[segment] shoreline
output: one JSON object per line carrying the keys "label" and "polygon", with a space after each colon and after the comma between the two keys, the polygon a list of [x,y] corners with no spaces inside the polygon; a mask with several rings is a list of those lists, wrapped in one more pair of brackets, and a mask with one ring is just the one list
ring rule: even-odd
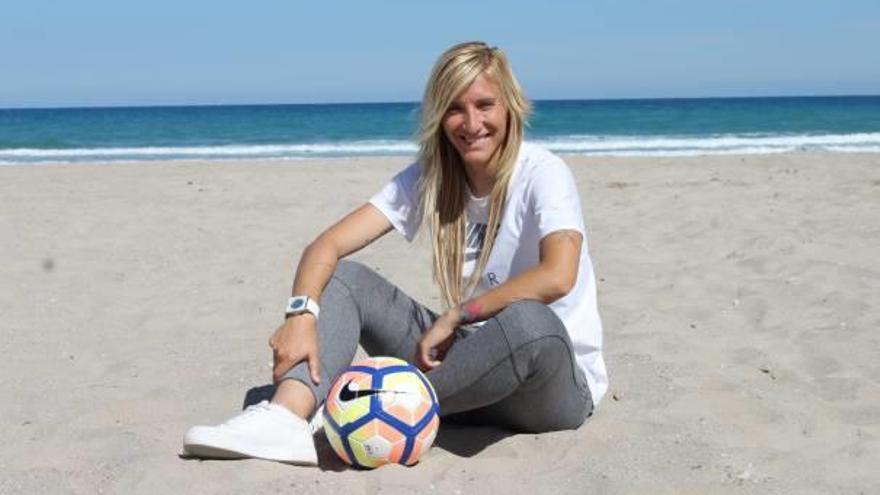
{"label": "shoreline", "polygon": [[[0,162],[0,170],[6,168],[79,167],[97,167],[104,168],[118,166],[124,167],[141,166],[180,166],[241,165],[245,164],[256,165],[317,164],[349,163],[363,161],[387,161],[412,163],[416,155],[354,155],[352,156],[279,157],[265,158],[252,157],[242,158],[180,159],[134,160],[33,162],[29,163],[19,162]],[[797,150],[769,153],[719,153],[672,155],[612,155],[555,153],[567,162],[598,161],[657,161],[680,160],[684,161],[722,159],[750,159],[780,157],[805,157],[809,158],[838,156],[859,159],[868,159],[880,157],[880,151],[836,151],[814,150]]]}

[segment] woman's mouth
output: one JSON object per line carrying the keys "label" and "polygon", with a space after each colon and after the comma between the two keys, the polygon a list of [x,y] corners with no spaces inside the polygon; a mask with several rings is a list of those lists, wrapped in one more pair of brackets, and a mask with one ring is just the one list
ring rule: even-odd
{"label": "woman's mouth", "polygon": [[460,140],[464,142],[467,146],[472,147],[479,146],[489,141],[490,135],[485,133],[484,135],[474,136],[460,136]]}

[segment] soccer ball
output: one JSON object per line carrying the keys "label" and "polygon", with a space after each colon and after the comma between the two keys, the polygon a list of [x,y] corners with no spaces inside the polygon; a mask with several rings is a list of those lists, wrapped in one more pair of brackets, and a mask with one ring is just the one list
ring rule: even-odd
{"label": "soccer ball", "polygon": [[390,357],[373,357],[353,364],[335,381],[328,394],[324,410],[324,429],[330,445],[343,461],[356,467],[374,468],[390,462],[413,466],[432,445],[439,426],[439,410],[435,392],[425,376],[415,367],[401,359]]}

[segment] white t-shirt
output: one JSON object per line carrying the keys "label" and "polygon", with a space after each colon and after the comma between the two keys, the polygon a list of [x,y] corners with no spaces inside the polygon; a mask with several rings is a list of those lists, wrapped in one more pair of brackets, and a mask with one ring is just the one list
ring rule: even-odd
{"label": "white t-shirt", "polygon": [[[576,285],[566,296],[549,305],[565,325],[572,341],[577,362],[586,375],[593,401],[597,405],[607,390],[608,382],[602,351],[602,326],[597,307],[595,279],[587,245],[587,239],[578,192],[571,170],[560,158],[539,146],[522,143],[508,192],[506,206],[488,263],[472,296],[485,292],[539,263],[540,240],[550,233],[561,230],[576,230],[584,236]],[[419,216],[418,183],[422,168],[415,162],[397,174],[370,202],[384,214],[395,228],[411,242],[414,238],[421,220]],[[463,271],[466,279],[473,271],[485,234],[488,217],[488,198],[474,198],[471,194],[467,206],[466,250]]]}
{"label": "white t-shirt", "polygon": [[[465,214],[466,220],[464,261],[462,269],[463,281],[468,280],[473,273],[482,251],[487,228],[489,213],[489,195],[479,198],[474,196],[468,187],[467,193],[469,198],[466,207]],[[477,287],[473,294],[465,294],[466,300],[485,291]]]}

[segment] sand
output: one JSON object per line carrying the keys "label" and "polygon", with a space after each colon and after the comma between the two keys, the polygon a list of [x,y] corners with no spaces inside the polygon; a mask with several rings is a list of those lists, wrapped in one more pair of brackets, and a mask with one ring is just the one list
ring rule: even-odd
{"label": "sand", "polygon": [[[406,160],[400,157],[267,162],[161,163],[0,167],[0,475],[1,493],[538,493],[878,493],[880,486],[880,320],[880,154],[789,154],[676,158],[567,158],[578,179],[598,278],[612,388],[593,418],[578,431],[518,436],[490,428],[444,427],[435,449],[415,468],[389,467],[369,472],[346,470],[321,443],[322,468],[304,468],[263,461],[197,461],[178,458],[183,433],[190,425],[220,422],[239,410],[248,392],[270,383],[268,337],[277,325],[299,252],[321,229],[374,194]],[[437,307],[424,248],[391,234],[358,255],[420,300]]]}

